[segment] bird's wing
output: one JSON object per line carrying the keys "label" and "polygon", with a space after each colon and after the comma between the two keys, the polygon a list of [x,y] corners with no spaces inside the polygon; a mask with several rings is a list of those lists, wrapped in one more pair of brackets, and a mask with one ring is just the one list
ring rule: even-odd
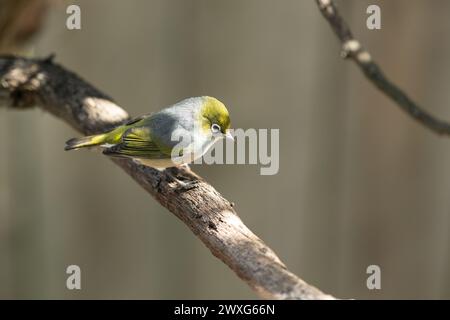
{"label": "bird's wing", "polygon": [[146,159],[159,159],[170,158],[171,155],[170,150],[165,150],[158,145],[154,140],[148,127],[135,127],[129,129],[123,134],[121,143],[115,145],[109,148],[104,149],[103,153],[107,155],[119,157],[141,158]]}

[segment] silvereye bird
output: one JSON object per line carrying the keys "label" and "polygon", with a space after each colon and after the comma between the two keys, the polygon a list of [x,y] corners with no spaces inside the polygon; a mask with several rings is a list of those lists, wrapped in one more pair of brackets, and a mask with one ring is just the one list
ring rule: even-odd
{"label": "silvereye bird", "polygon": [[73,139],[66,142],[65,150],[78,149],[88,147],[101,147],[105,155],[116,157],[130,158],[139,163],[160,170],[182,164],[187,164],[202,156],[218,139],[227,138],[234,139],[230,133],[230,119],[228,111],[222,102],[212,97],[205,96],[189,98],[181,101],[156,113],[145,115],[132,120],[105,133]]}

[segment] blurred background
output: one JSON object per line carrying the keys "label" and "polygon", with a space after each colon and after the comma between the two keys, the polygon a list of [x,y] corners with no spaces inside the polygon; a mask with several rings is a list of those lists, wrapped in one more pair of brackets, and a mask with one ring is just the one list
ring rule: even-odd
{"label": "blurred background", "polygon": [[[133,0],[57,1],[35,0],[36,5],[49,4],[20,17],[38,29],[37,12],[44,17],[38,36],[18,35],[27,45],[19,50],[4,44],[2,51],[42,57],[55,52],[57,61],[111,96],[133,116],[151,112],[190,96],[211,95],[220,99],[229,107],[234,128],[280,128],[280,172],[273,176],[261,176],[257,165],[233,165],[193,166],[195,170],[234,203],[242,220],[278,254],[292,272],[324,291],[342,298],[450,298],[450,137],[440,137],[415,122],[368,82],[354,64],[340,59],[340,45],[313,1],[285,0]],[[0,155],[0,298],[89,298],[188,299],[256,298],[253,292],[210,252],[186,227],[112,163],[96,152],[63,152],[64,141],[79,134],[58,119],[38,109],[20,112],[0,107],[0,134],[3,146]],[[356,36],[395,82],[430,112],[450,121],[450,60],[450,2],[418,0],[375,1],[345,0],[336,2]],[[74,263],[82,267],[82,290],[66,290],[66,267]],[[382,29],[373,31],[366,29],[366,8],[371,4],[380,5]],[[81,7],[81,30],[66,29],[66,7],[72,3]],[[373,264],[381,266],[381,290],[366,289],[366,268]],[[9,1],[0,0],[1,13]],[[12,33],[3,27],[3,39]]]}

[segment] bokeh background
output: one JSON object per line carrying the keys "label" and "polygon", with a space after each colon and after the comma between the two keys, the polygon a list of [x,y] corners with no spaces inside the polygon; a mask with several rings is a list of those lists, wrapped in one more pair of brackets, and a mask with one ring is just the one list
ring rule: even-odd
{"label": "bokeh background", "polygon": [[[20,53],[40,57],[55,53],[57,60],[111,96],[132,115],[147,113],[191,96],[212,95],[227,103],[234,128],[280,128],[280,172],[273,176],[260,176],[257,165],[233,165],[193,166],[195,170],[234,203],[243,221],[273,249],[293,272],[324,291],[342,298],[450,298],[450,138],[437,136],[411,119],[371,85],[354,65],[339,58],[340,46],[313,0],[131,0],[52,1],[41,31]],[[167,298],[256,298],[251,290],[207,250],[186,227],[101,154],[90,152],[63,152],[64,141],[79,134],[58,119],[40,110],[16,111],[0,107],[0,298],[114,298],[162,299]],[[355,34],[392,79],[432,113],[450,120],[450,35],[450,1],[403,0],[389,1],[342,0],[336,1]],[[372,3],[382,7],[382,29],[373,31],[366,29],[366,7]],[[65,289],[67,265],[78,264],[82,271],[82,291]],[[70,3],[81,6],[82,30],[66,30],[66,8]],[[381,266],[381,290],[369,291],[366,286],[366,267],[373,264]]]}

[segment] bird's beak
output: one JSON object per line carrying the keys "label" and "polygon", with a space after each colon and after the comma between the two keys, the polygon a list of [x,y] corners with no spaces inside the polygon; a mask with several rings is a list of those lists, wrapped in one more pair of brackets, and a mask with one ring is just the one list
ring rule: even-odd
{"label": "bird's beak", "polygon": [[231,133],[229,132],[231,131],[227,131],[225,135],[224,134],[225,139],[233,141],[235,140]]}

